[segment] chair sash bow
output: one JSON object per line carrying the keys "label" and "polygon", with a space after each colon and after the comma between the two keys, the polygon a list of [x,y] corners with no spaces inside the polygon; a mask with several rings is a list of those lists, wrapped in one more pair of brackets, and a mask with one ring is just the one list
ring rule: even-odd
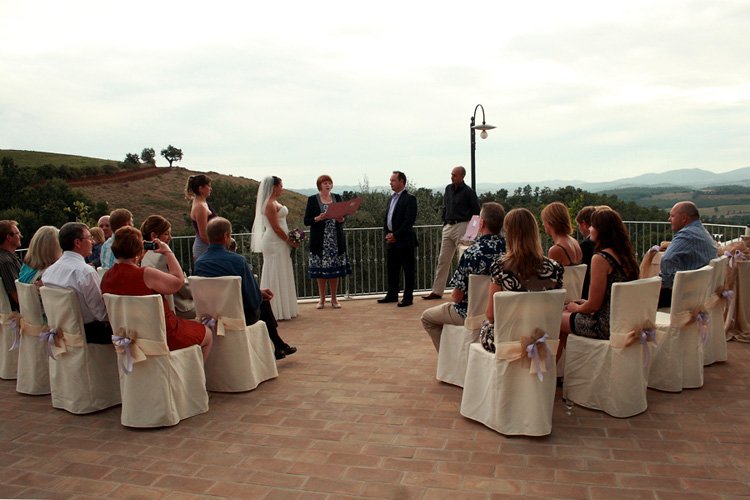
{"label": "chair sash bow", "polygon": [[147,356],[161,356],[170,354],[168,348],[165,343],[144,339],[138,339],[138,335],[136,331],[127,329],[120,327],[112,337],[112,342],[115,348],[122,371],[126,374],[132,373],[133,364],[147,360]]}
{"label": "chair sash bow", "polygon": [[638,342],[641,346],[643,355],[644,368],[649,366],[650,360],[650,353],[648,343],[650,342],[656,345],[656,333],[655,326],[651,321],[647,321],[642,325],[632,330],[626,334],[612,335],[610,341],[610,345],[614,348],[626,348]]}
{"label": "chair sash bow", "polygon": [[557,350],[558,340],[550,340],[547,333],[542,330],[537,328],[532,335],[522,337],[517,341],[500,342],[496,344],[496,359],[502,359],[511,362],[520,360],[524,360],[528,362],[530,366],[530,374],[536,375],[539,380],[543,381],[544,375],[548,370],[548,362],[554,358],[553,350]]}
{"label": "chair sash bow", "polygon": [[700,305],[691,311],[682,312],[675,314],[676,326],[681,327],[686,326],[692,323],[697,323],[701,337],[701,343],[705,346],[708,341],[710,331],[709,330],[710,317],[704,305]]}
{"label": "chair sash bow", "polygon": [[205,314],[201,318],[201,323],[210,328],[216,336],[225,336],[226,330],[235,331],[239,330],[244,331],[246,327],[244,320],[238,318],[224,317],[219,315],[213,316]]}
{"label": "chair sash bow", "polygon": [[735,261],[743,261],[748,259],[741,250],[738,249],[733,252],[727,251],[723,254],[728,257],[729,261],[729,267],[732,268],[734,267]]}
{"label": "chair sash bow", "polygon": [[44,331],[39,334],[39,341],[44,343],[48,356],[55,361],[57,355],[67,352],[65,340],[65,335],[62,329],[56,328],[49,328],[48,330]]}
{"label": "chair sash bow", "polygon": [[735,292],[729,288],[726,288],[720,285],[709,298],[706,302],[704,306],[707,310],[711,310],[721,299],[730,302]]}
{"label": "chair sash bow", "polygon": [[14,312],[0,314],[0,324],[4,325],[8,325],[13,333],[14,337],[12,344],[9,350],[10,351],[18,349],[20,342],[20,330],[21,316],[19,312],[13,311]]}

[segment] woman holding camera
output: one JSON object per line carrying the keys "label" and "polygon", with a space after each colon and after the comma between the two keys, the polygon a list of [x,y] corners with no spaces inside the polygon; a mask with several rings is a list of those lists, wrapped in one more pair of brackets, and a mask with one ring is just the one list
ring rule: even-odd
{"label": "woman holding camera", "polygon": [[[117,263],[103,276],[101,283],[102,292],[120,295],[141,296],[156,294],[173,294],[179,291],[185,280],[180,265],[169,246],[158,239],[153,240],[154,252],[165,256],[168,272],[164,272],[152,267],[139,267],[138,262],[144,253],[144,243],[140,230],[128,225],[117,230],[111,247]],[[212,335],[210,330],[200,323],[176,317],[169,307],[167,301],[162,296],[166,326],[167,343],[170,350],[176,350],[194,345],[200,345],[204,360],[208,357],[212,343]]]}
{"label": "woman holding camera", "polygon": [[[171,237],[171,225],[169,221],[160,215],[151,215],[143,221],[140,229],[145,245],[151,244],[155,247],[154,240],[158,240],[165,244],[169,244]],[[184,283],[180,290],[173,295],[175,312],[180,317],[187,319],[194,319],[196,315],[192,295],[186,282]],[[152,267],[168,273],[167,256],[156,252],[152,249],[145,249],[145,252],[140,263],[141,267]]]}

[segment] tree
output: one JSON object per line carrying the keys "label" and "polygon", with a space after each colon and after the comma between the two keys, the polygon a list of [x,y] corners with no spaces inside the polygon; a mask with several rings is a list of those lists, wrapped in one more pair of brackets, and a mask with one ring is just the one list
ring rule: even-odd
{"label": "tree", "polygon": [[142,162],[150,165],[155,166],[155,150],[152,148],[144,148],[141,153],[140,158]]}
{"label": "tree", "polygon": [[139,160],[139,155],[135,153],[127,153],[124,162],[127,165],[139,165],[140,161]]}
{"label": "tree", "polygon": [[172,163],[175,161],[181,161],[183,156],[182,150],[171,145],[166,148],[161,150],[161,155],[169,162],[169,166],[172,167]]}

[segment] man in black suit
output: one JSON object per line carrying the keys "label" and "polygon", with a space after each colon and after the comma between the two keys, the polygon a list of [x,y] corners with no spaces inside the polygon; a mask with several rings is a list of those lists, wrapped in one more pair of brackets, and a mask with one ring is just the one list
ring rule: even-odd
{"label": "man in black suit", "polygon": [[[384,227],[386,247],[388,283],[388,290],[386,296],[377,302],[382,303],[399,302],[397,307],[404,307],[412,305],[415,280],[415,249],[418,245],[413,228],[417,214],[417,202],[415,197],[407,192],[405,188],[407,180],[405,174],[399,171],[394,171],[390,178],[390,185],[394,193],[389,202],[385,216]],[[403,267],[404,277],[404,290],[402,301],[398,302],[400,274]]]}

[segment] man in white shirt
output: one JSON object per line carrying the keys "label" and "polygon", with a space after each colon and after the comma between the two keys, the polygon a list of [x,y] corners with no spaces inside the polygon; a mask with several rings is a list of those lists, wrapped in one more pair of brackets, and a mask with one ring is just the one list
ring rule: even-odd
{"label": "man in white shirt", "polygon": [[84,258],[90,255],[92,251],[92,244],[91,235],[87,226],[83,223],[69,222],[62,226],[59,233],[59,240],[63,253],[62,257],[44,271],[41,278],[44,285],[70,289],[75,291],[78,298],[84,324],[87,343],[107,344],[111,343],[112,330],[108,322],[107,314],[100,288],[100,278],[96,270],[85,262]]}

